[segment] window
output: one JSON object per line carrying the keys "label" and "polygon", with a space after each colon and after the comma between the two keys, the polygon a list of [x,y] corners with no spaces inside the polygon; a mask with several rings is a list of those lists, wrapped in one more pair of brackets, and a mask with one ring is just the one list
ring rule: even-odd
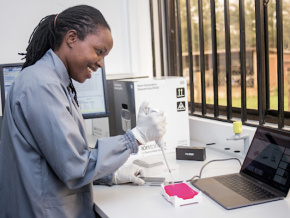
{"label": "window", "polygon": [[262,0],[159,0],[157,6],[159,10],[158,18],[159,22],[159,34],[162,38],[161,42],[165,49],[161,48],[163,69],[169,69],[167,74],[187,77],[190,115],[231,122],[235,120],[239,120],[248,125],[271,125],[281,129],[290,127],[290,28],[290,0],[280,0],[274,1]]}

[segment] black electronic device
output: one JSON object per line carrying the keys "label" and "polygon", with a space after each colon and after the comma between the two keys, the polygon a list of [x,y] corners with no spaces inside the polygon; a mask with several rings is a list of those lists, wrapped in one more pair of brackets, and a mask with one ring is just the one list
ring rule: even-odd
{"label": "black electronic device", "polygon": [[179,146],[177,147],[176,148],[176,159],[179,160],[191,160],[204,161],[206,157],[206,152],[205,147],[201,147],[185,146]]}

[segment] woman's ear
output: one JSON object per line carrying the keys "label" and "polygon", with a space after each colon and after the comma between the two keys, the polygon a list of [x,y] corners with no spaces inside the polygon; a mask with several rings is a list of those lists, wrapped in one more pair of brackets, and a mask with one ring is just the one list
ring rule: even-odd
{"label": "woman's ear", "polygon": [[66,42],[67,44],[70,48],[73,47],[78,38],[76,30],[69,30],[66,35]]}

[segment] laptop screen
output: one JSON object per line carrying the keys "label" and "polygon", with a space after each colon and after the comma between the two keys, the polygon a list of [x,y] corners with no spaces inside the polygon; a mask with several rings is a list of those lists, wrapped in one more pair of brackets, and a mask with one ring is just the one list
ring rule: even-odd
{"label": "laptop screen", "polygon": [[290,132],[259,126],[257,129],[246,157],[241,169],[241,173],[243,173],[255,178],[279,190],[287,195],[290,185]]}

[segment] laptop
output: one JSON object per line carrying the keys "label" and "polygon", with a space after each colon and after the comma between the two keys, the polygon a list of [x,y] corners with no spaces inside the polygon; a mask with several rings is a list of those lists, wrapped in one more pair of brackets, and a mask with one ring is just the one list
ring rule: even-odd
{"label": "laptop", "polygon": [[268,127],[258,126],[249,149],[243,163],[239,173],[225,175],[199,179],[191,181],[191,184],[200,190],[226,209],[233,209],[258,204],[282,199],[286,197],[288,193],[290,185],[290,132],[274,129]]}

